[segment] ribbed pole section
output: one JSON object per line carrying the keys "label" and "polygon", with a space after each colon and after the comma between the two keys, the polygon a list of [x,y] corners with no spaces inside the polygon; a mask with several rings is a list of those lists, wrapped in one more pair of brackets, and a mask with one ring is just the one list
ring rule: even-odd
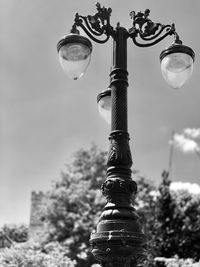
{"label": "ribbed pole section", "polygon": [[125,28],[117,27],[116,29],[116,33],[113,39],[113,63],[112,70],[110,74],[110,78],[111,82],[110,86],[111,88],[111,101],[112,105],[111,112],[111,133],[109,138],[110,140],[110,147],[107,165],[108,167],[107,172],[108,176],[115,175],[119,171],[121,175],[124,174],[129,177],[131,176],[131,172],[132,160],[129,144],[128,124],[127,115],[127,91],[128,83],[127,60],[127,40],[128,34]]}
{"label": "ribbed pole section", "polygon": [[113,40],[113,65],[111,73],[110,72],[111,84],[110,84],[112,91],[112,112],[111,131],[121,130],[127,132],[128,128],[127,121],[127,91],[128,83],[127,60],[127,30],[121,27],[116,27],[116,34]]}

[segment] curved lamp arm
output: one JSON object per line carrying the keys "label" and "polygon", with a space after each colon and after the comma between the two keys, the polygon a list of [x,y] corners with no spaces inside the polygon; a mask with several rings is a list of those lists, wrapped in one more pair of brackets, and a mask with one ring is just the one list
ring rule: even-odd
{"label": "curved lamp arm", "polygon": [[[113,27],[110,24],[110,17],[112,10],[111,8],[107,8],[103,7],[98,3],[96,5],[97,9],[97,13],[96,14],[92,16],[90,15],[86,16],[82,16],[77,13],[76,13],[73,27],[77,26],[82,28],[85,33],[94,41],[98,43],[104,43],[108,41],[109,37],[113,35],[114,33]],[[94,36],[98,36],[98,37],[102,36],[104,35],[107,37],[104,39],[100,39]]]}
{"label": "curved lamp arm", "polygon": [[[166,37],[173,34],[175,35],[176,33],[174,24],[170,25],[164,25],[159,23],[155,23],[151,21],[148,17],[150,13],[150,9],[146,9],[144,13],[140,12],[136,14],[133,10],[130,14],[131,17],[133,21],[133,26],[129,30],[129,35],[133,41],[133,42],[136,46],[143,47],[147,47],[152,46],[164,39]],[[137,41],[138,38],[140,38],[141,42]]]}
{"label": "curved lamp arm", "polygon": [[[59,53],[59,59],[61,66],[66,74],[72,79],[76,80],[83,76],[90,62],[91,55],[92,49],[92,44],[89,39],[84,36],[82,36],[77,28],[80,26],[90,39],[97,43],[103,44],[103,43],[107,42],[110,36],[114,36],[115,32],[110,24],[110,16],[112,11],[111,8],[106,8],[97,3],[96,5],[97,11],[94,15],[82,16],[76,13],[74,21],[70,34],[66,36],[59,41],[57,45],[58,55]],[[102,35],[105,38],[101,38]]]}

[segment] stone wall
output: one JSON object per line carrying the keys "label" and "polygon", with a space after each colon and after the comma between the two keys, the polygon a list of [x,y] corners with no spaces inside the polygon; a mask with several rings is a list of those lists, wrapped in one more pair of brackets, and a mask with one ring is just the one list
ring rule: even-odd
{"label": "stone wall", "polygon": [[37,192],[33,191],[31,194],[31,210],[30,217],[29,232],[28,237],[29,235],[29,240],[34,240],[36,241],[40,239],[41,235],[43,232],[45,227],[43,213],[44,215],[43,211],[47,202],[47,194],[41,191]]}

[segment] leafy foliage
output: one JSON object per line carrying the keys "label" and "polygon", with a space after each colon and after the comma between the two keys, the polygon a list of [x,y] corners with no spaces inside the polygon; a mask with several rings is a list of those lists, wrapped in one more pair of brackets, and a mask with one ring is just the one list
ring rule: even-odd
{"label": "leafy foliage", "polygon": [[57,243],[51,243],[44,247],[42,247],[38,244],[30,243],[20,245],[18,244],[13,245],[11,248],[7,249],[7,248],[2,250],[0,256],[0,266],[5,267],[39,267],[37,266],[44,267],[73,267],[75,266],[75,262],[70,260],[65,254],[65,253],[62,246]]}
{"label": "leafy foliage", "polygon": [[[161,185],[159,187],[159,194],[157,200],[155,204],[154,217],[154,225],[152,228],[152,238],[154,242],[150,243],[152,244],[152,250],[155,250],[154,254],[156,255],[154,256],[163,256],[168,258],[177,253],[175,252],[177,244],[176,240],[174,237],[174,221],[173,219],[175,211],[176,205],[174,198],[173,200],[172,198],[169,186],[170,186],[170,181],[168,178],[168,174],[167,172],[163,172]],[[173,255],[172,255],[172,251],[173,251]]]}
{"label": "leafy foliage", "polygon": [[105,200],[101,194],[100,187],[105,177],[105,173],[106,153],[99,150],[93,144],[89,150],[82,149],[76,152],[71,164],[66,165],[66,170],[62,174],[62,179],[56,183],[50,195],[50,204],[47,208],[46,217],[48,233],[47,234],[47,241],[60,241],[66,248],[66,252],[69,257],[76,260],[78,265],[84,266],[84,263],[88,265],[95,262],[93,256],[90,254],[89,243],[90,232],[94,229],[96,222],[105,204]]}
{"label": "leafy foliage", "polygon": [[176,201],[176,205],[175,212],[173,218],[174,238],[176,239],[177,247],[177,255],[181,258],[192,258],[196,260],[200,260],[200,195],[192,195],[185,191],[175,192],[171,195]]}
{"label": "leafy foliage", "polygon": [[200,266],[200,262],[194,262],[194,260],[190,258],[186,259],[181,259],[176,256],[173,258],[166,258],[162,257],[160,258],[156,258],[155,263],[156,264],[155,266],[159,267],[163,266],[170,267],[198,267]]}
{"label": "leafy foliage", "polygon": [[22,225],[10,224],[8,225],[4,225],[1,229],[2,232],[10,239],[15,242],[19,242],[18,243],[22,242],[26,242],[28,238],[28,229],[27,225],[21,224]]}
{"label": "leafy foliage", "polygon": [[163,172],[162,181],[159,187],[159,194],[155,202],[152,206],[148,218],[152,217],[148,222],[148,228],[150,235],[149,249],[152,257],[157,257],[157,256],[169,258],[173,257],[177,254],[182,259],[191,258],[195,260],[200,260],[200,195],[192,195],[185,191],[174,192],[170,190],[170,185],[171,181],[169,180],[168,173]]}
{"label": "leafy foliage", "polygon": [[148,239],[150,239],[152,230],[153,230],[154,226],[153,227],[154,223],[155,217],[154,219],[155,207],[155,202],[157,194],[157,190],[152,181],[147,179],[142,176],[137,172],[135,173],[137,175],[135,179],[137,183],[138,190],[135,199],[133,199],[133,203],[136,208],[138,213],[141,218],[142,223],[144,227],[144,231],[145,233],[148,237]]}

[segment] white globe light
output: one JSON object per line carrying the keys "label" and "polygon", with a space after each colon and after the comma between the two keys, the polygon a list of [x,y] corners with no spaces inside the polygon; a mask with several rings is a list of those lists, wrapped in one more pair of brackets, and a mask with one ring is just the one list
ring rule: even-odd
{"label": "white globe light", "polygon": [[58,48],[59,59],[61,66],[66,74],[71,78],[75,80],[76,80],[83,76],[90,62],[91,57],[92,47],[91,42],[85,37],[78,34],[70,34],[62,39],[58,44],[57,48]]}
{"label": "white globe light", "polygon": [[195,56],[193,50],[190,48],[183,45],[177,44],[175,44],[170,47],[162,52],[160,56],[161,62],[161,68],[162,74],[167,83],[172,87],[176,89],[177,89],[183,86],[188,80],[191,76],[193,71],[193,65]]}
{"label": "white globe light", "polygon": [[98,109],[100,114],[108,124],[111,124],[111,91],[109,87],[108,89],[99,94],[97,98],[98,105]]}

